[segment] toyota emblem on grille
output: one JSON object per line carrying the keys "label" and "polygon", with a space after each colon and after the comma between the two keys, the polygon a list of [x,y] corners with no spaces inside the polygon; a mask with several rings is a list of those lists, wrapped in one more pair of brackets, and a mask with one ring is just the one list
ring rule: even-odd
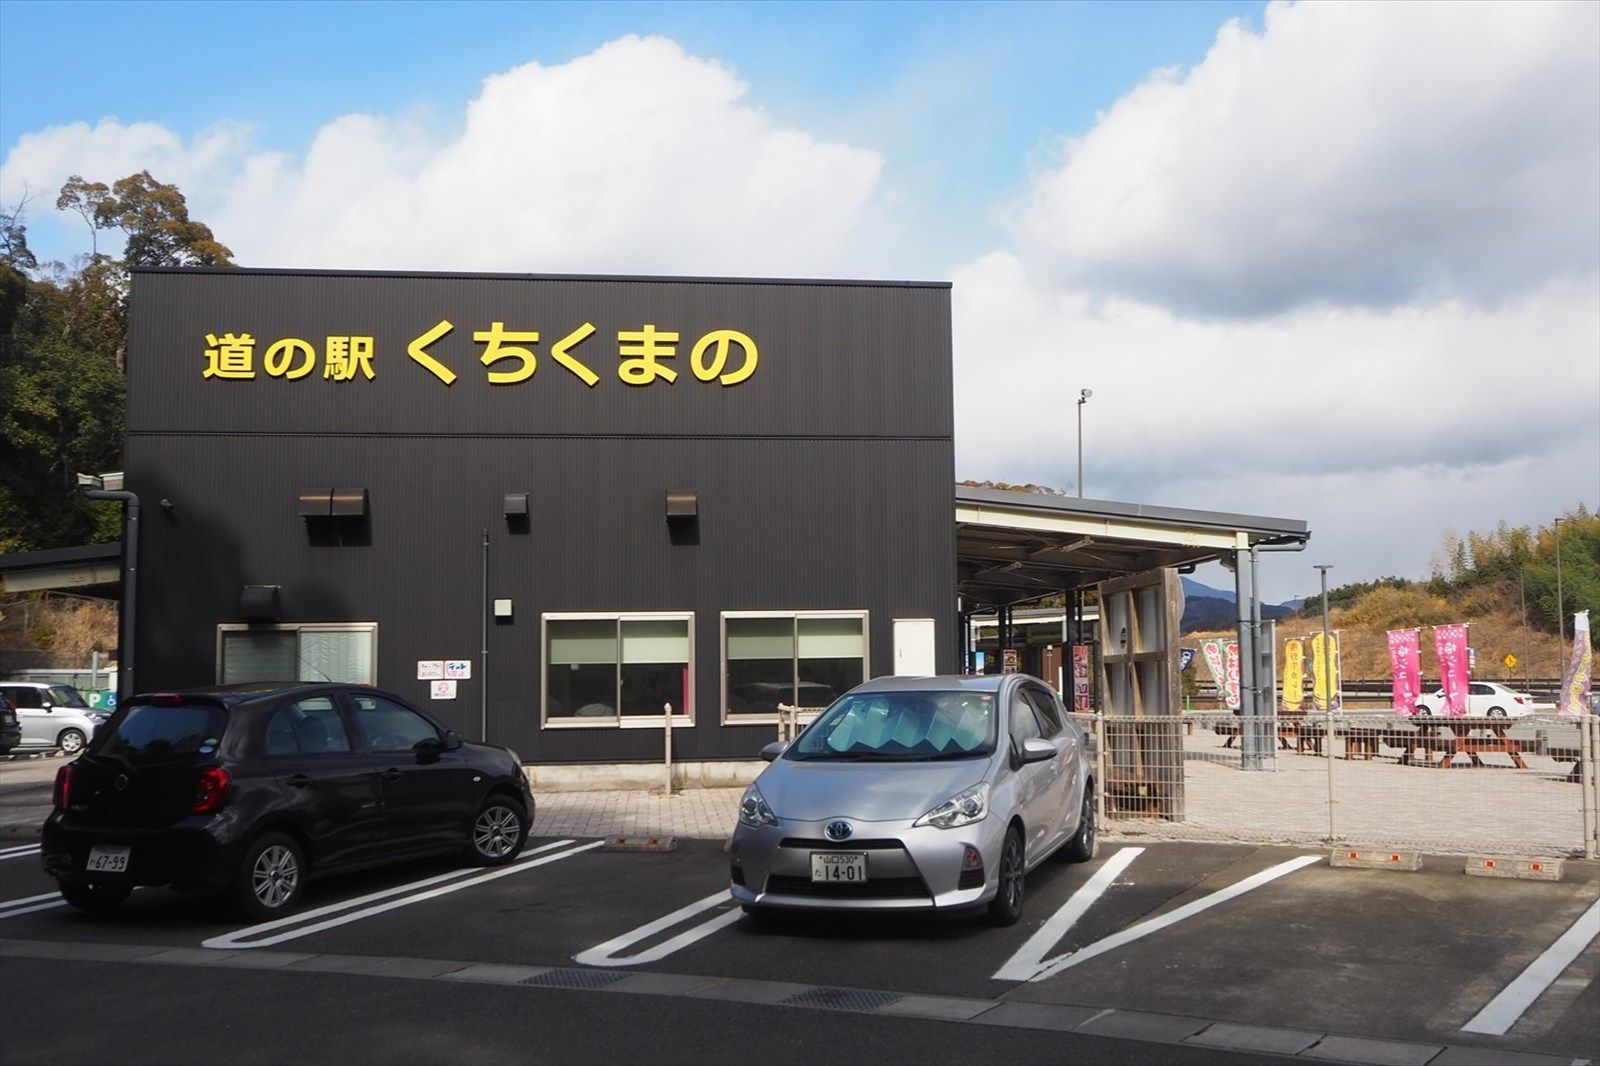
{"label": "toyota emblem on grille", "polygon": [[824,830],[826,836],[831,840],[840,841],[844,840],[851,836],[854,828],[847,822],[840,819],[829,823]]}
{"label": "toyota emblem on grille", "polygon": [[114,780],[114,786],[119,791],[125,790],[129,783],[129,777],[125,774],[119,773]]}

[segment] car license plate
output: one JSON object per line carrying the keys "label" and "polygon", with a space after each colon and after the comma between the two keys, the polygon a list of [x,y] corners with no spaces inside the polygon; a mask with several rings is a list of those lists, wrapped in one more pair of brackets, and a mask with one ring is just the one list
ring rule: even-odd
{"label": "car license plate", "polygon": [[85,868],[87,872],[118,873],[127,871],[131,857],[131,846],[95,846],[91,848]]}
{"label": "car license plate", "polygon": [[811,857],[811,880],[815,883],[863,883],[867,881],[867,858],[865,852],[812,852]]}

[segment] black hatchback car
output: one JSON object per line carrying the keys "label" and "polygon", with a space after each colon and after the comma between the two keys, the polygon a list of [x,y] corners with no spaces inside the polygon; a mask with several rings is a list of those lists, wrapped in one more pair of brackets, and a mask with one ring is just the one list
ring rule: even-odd
{"label": "black hatchback car", "polygon": [[42,831],[42,861],[68,903],[84,911],[104,912],[119,906],[136,886],[224,890],[254,919],[277,917],[296,907],[308,878],[431,855],[458,853],[483,866],[509,863],[523,847],[535,805],[518,756],[506,748],[467,742],[393,695],[366,686],[313,684],[256,686],[141,695],[124,702],[79,758],[57,771],[54,805]]}

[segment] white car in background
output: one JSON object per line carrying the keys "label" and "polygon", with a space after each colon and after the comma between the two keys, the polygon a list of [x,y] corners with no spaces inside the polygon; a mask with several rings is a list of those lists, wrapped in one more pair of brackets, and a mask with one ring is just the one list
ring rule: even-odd
{"label": "white car in background", "polygon": [[[1526,716],[1535,713],[1535,703],[1532,696],[1493,682],[1471,682],[1469,687],[1467,716],[1478,718],[1513,718]],[[1418,716],[1442,716],[1446,714],[1446,701],[1442,688],[1422,696],[1414,708]]]}

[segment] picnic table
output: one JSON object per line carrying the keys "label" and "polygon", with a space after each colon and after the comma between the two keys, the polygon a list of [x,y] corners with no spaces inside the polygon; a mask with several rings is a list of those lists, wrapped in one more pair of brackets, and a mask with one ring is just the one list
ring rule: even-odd
{"label": "picnic table", "polygon": [[[1528,769],[1520,754],[1534,747],[1535,742],[1518,740],[1507,736],[1515,721],[1500,717],[1441,717],[1417,715],[1410,720],[1416,731],[1400,740],[1404,752],[1399,762],[1408,765],[1420,763],[1438,768],[1450,768],[1457,756],[1466,755],[1474,766],[1482,766],[1481,754],[1498,753],[1508,755],[1517,769]],[[1441,758],[1436,762],[1432,761],[1431,752],[1441,752]],[[1445,736],[1442,731],[1447,729],[1451,735]]]}
{"label": "picnic table", "polygon": [[[1279,712],[1276,718],[1276,732],[1279,749],[1287,751],[1292,749],[1299,753],[1321,754],[1321,732],[1313,728],[1309,715],[1305,712]],[[1243,729],[1243,719],[1241,715],[1234,723],[1218,722],[1212,727],[1217,734],[1226,737],[1223,747],[1227,749],[1233,748]]]}

